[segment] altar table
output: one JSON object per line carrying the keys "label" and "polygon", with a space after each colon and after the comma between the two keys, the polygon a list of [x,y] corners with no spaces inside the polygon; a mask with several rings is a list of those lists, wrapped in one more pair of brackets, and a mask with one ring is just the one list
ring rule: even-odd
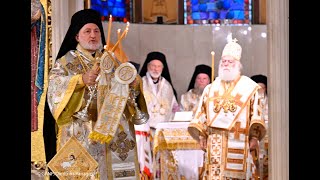
{"label": "altar table", "polygon": [[203,168],[204,152],[200,147],[197,141],[192,138],[188,132],[187,129],[189,122],[168,122],[164,123],[159,123],[156,128],[154,139],[153,154],[154,164],[154,168],[160,172],[160,179],[167,180],[167,179],[178,180],[198,180],[200,172]]}

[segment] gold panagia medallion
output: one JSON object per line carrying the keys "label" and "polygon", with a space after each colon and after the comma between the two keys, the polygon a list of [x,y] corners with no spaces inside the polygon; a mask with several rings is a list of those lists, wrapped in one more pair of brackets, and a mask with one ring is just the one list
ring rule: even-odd
{"label": "gold panagia medallion", "polygon": [[83,180],[96,176],[98,164],[97,162],[86,150],[73,135],[66,143],[57,153],[51,160],[48,164],[48,166],[57,177],[61,180],[67,180],[71,179],[76,180]]}

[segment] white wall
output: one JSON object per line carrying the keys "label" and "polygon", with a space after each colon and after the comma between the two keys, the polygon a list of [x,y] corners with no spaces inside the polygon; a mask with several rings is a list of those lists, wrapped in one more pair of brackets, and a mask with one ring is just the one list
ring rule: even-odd
{"label": "white wall", "polygon": [[[149,51],[162,51],[166,56],[172,80],[175,88],[178,94],[179,100],[182,93],[186,91],[193,73],[195,66],[199,64],[206,64],[211,66],[211,51],[215,52],[214,73],[216,77],[218,73],[218,65],[223,48],[227,42],[225,37],[231,32],[243,49],[241,61],[243,65],[243,74],[250,76],[256,74],[262,74],[267,75],[267,38],[262,37],[260,33],[267,33],[267,29],[266,25],[238,26],[208,26],[178,25],[137,24],[130,24],[127,37],[122,41],[122,45],[129,59],[138,63],[142,66]],[[117,39],[117,29],[124,30],[126,24],[122,23],[112,22],[111,42],[115,43]],[[103,22],[105,34],[107,36],[108,22]]]}
{"label": "white wall", "polygon": [[[180,100],[180,95],[186,91],[193,72],[196,65],[201,64],[211,65],[211,51],[215,51],[215,62],[214,73],[217,77],[218,65],[223,47],[226,43],[226,38],[229,32],[233,33],[233,37],[239,39],[238,43],[242,46],[243,50],[241,61],[244,67],[242,73],[249,76],[260,73],[267,76],[267,38],[261,37],[261,33],[267,33],[267,25],[237,26],[228,26],[200,25],[170,25],[148,24],[130,24],[128,36],[123,40],[122,44],[126,53],[130,60],[140,63],[142,66],[147,54],[151,51],[161,51],[166,55],[172,80],[175,88],[178,94],[178,100]],[[53,8],[52,15],[52,49],[53,61],[55,59],[61,44],[69,26],[71,17],[75,12],[83,8],[83,4],[79,3],[75,0],[69,1],[53,1],[52,8]],[[115,43],[117,39],[117,28],[124,30],[126,24],[117,22],[112,23],[111,41]],[[106,37],[107,36],[108,22],[103,22]],[[247,30],[249,26],[253,29],[251,31]],[[247,34],[243,34],[246,30]],[[215,28],[221,28],[218,30]]]}

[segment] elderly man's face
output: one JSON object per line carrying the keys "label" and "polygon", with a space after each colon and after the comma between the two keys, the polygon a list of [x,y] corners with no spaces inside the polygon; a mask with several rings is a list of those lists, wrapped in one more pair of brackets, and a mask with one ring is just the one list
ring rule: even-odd
{"label": "elderly man's face", "polygon": [[219,71],[219,78],[220,76],[222,80],[229,81],[235,80],[240,74],[240,62],[236,60],[231,56],[225,56],[220,60]]}
{"label": "elderly man's face", "polygon": [[152,78],[159,78],[163,70],[163,65],[161,61],[156,59],[154,60],[153,60],[149,62],[147,67],[148,71],[150,74]]}
{"label": "elderly man's face", "polygon": [[195,88],[200,88],[198,89],[203,90],[210,82],[210,77],[205,73],[199,73],[196,78],[195,83]]}
{"label": "elderly man's face", "polygon": [[82,27],[77,35],[76,34],[76,39],[83,48],[91,52],[95,52],[97,50],[102,47],[101,34],[99,27],[96,24],[92,23],[88,23]]}

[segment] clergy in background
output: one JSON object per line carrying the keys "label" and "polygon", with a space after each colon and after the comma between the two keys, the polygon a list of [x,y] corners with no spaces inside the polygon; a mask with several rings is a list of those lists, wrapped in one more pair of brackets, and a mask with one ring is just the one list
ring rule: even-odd
{"label": "clergy in background", "polygon": [[140,74],[142,78],[143,84],[143,91],[147,106],[149,117],[150,115],[149,121],[145,124],[139,125],[135,125],[137,145],[138,149],[138,156],[140,165],[141,173],[149,177],[159,177],[160,171],[155,170],[152,166],[152,158],[153,138],[156,130],[157,124],[163,122],[167,122],[173,119],[175,112],[179,110],[179,105],[176,98],[176,93],[173,87],[165,55],[160,52],[150,52],[147,57],[141,69]]}
{"label": "clergy in background", "polygon": [[211,82],[211,78],[212,68],[209,66],[204,64],[196,65],[193,75],[189,84],[187,92],[181,95],[181,99],[180,104],[181,111],[193,111],[194,114],[195,112],[200,98],[205,87]]}

